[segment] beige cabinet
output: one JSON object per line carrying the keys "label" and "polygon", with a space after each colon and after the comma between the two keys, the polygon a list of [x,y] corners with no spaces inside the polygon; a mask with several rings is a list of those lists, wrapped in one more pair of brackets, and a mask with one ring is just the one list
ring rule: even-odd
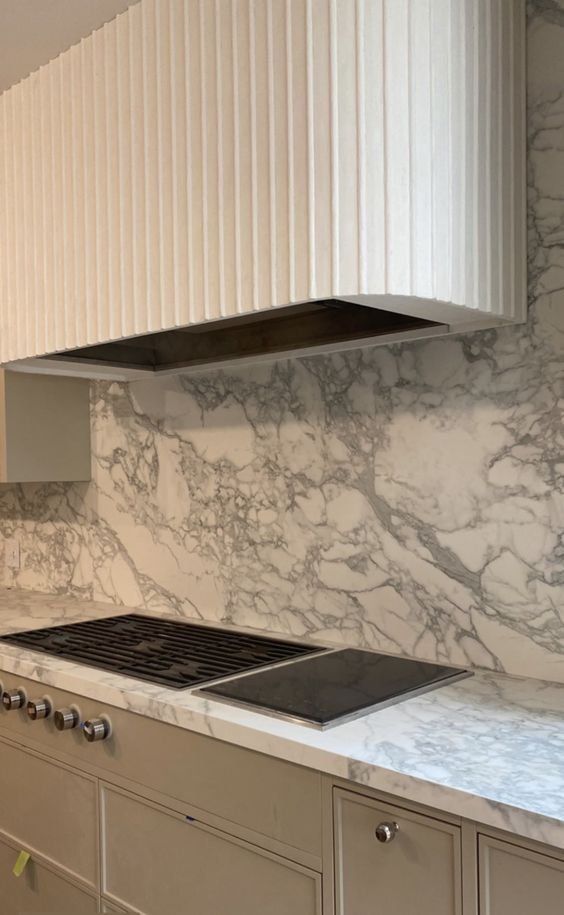
{"label": "beige cabinet", "polygon": [[96,889],[98,880],[97,793],[96,780],[40,755],[0,739],[0,772],[10,774],[0,780],[0,833],[7,835],[27,849],[34,851]]}
{"label": "beige cabinet", "polygon": [[[461,848],[459,827],[388,805],[354,793],[336,789],[334,802],[336,909],[338,915],[461,915]],[[378,841],[377,830],[381,838],[390,837],[388,841]]]}
{"label": "beige cabinet", "polygon": [[[0,704],[0,730],[9,740],[39,743],[44,755],[54,757],[64,753],[73,767],[81,769],[86,763],[105,773],[106,781],[125,779],[136,784],[142,795],[146,788],[170,799],[170,805],[180,810],[187,805],[210,823],[230,821],[229,832],[236,832],[248,841],[268,847],[274,852],[297,861],[315,870],[321,870],[322,840],[322,778],[319,772],[158,721],[133,714],[127,710],[112,708],[110,713],[113,729],[111,740],[87,745],[79,729],[61,734],[51,720],[41,723],[30,721],[25,712],[4,714]],[[56,709],[78,704],[84,718],[97,717],[103,710],[98,702],[50,686],[48,691]],[[31,696],[39,695],[37,683],[18,676],[4,673],[1,677],[5,688],[23,688]]]}
{"label": "beige cabinet", "polygon": [[561,915],[564,911],[564,861],[517,845],[482,835],[479,839],[479,861],[480,915],[530,915],[535,912],[545,915]]}
{"label": "beige cabinet", "polygon": [[103,785],[101,791],[102,841],[103,845],[102,888],[104,895],[129,909],[148,915],[181,915],[191,913],[199,915],[266,915],[321,915],[321,878],[318,874],[178,812],[163,807],[108,785]]}
{"label": "beige cabinet", "polygon": [[91,474],[89,383],[83,379],[50,376],[0,370],[0,483],[89,481]]}
{"label": "beige cabinet", "polygon": [[[118,709],[112,709],[113,739],[88,745],[79,730],[59,733],[51,720],[32,722],[23,710],[6,713],[0,704],[0,839],[0,915],[88,915],[93,912],[132,915],[334,915],[564,915],[564,853],[515,838],[483,834],[475,826],[431,810],[414,811],[378,798],[371,790],[342,781],[337,785],[319,773]],[[96,717],[101,707],[93,700],[49,688],[50,697],[56,708],[79,703],[83,717]],[[37,684],[3,672],[3,688],[23,688],[31,695],[41,695]],[[21,850],[32,855],[19,878],[12,871]]]}
{"label": "beige cabinet", "polygon": [[36,860],[32,856],[21,875],[17,878],[12,872],[20,851],[17,846],[4,838],[0,838],[0,910],[3,915],[88,915],[99,912],[98,900],[96,896],[80,888],[54,869]]}

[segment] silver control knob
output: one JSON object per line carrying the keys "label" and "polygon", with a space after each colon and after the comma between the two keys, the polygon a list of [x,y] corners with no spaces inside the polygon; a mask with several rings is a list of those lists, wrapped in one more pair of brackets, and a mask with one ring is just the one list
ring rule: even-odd
{"label": "silver control knob", "polygon": [[383,822],[378,825],[375,831],[375,834],[378,841],[382,843],[389,843],[394,839],[399,829],[399,825],[394,822]]}
{"label": "silver control knob", "polygon": [[23,689],[14,689],[10,690],[7,690],[2,693],[2,703],[5,709],[9,711],[20,709],[26,704],[26,695]]}
{"label": "silver control knob", "polygon": [[48,697],[44,697],[40,699],[27,701],[27,715],[32,720],[46,719],[51,715],[52,709],[52,704]]}
{"label": "silver control knob", "polygon": [[89,742],[95,742],[104,740],[111,735],[111,724],[108,718],[104,716],[100,717],[86,720],[83,725],[83,732],[85,739]]}
{"label": "silver control knob", "polygon": [[79,710],[73,706],[74,707],[65,708],[55,711],[54,718],[55,727],[61,731],[69,730],[75,728],[79,724],[80,716]]}

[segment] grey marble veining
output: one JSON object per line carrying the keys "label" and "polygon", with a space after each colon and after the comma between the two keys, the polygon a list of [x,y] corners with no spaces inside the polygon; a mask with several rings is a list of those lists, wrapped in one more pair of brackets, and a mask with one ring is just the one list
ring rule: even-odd
{"label": "grey marble veining", "polygon": [[84,600],[79,601],[66,596],[53,595],[39,592],[0,588],[0,635],[29,630],[113,616],[130,611],[106,603]]}
{"label": "grey marble veining", "polygon": [[19,573],[6,572],[6,583],[183,615],[403,652],[415,656],[564,682],[564,8],[558,0],[529,2],[529,266],[531,311],[528,324],[459,337],[360,350],[349,353],[127,385],[96,383],[92,390],[94,472],[92,484],[4,487],[0,493],[0,534],[20,538],[23,565]]}
{"label": "grey marble veining", "polygon": [[[0,643],[0,669],[143,715],[347,779],[422,804],[564,849],[564,685],[485,672],[324,732],[201,698],[189,692],[166,689]],[[0,591],[0,635],[19,629],[22,618],[30,628],[77,620],[116,610],[66,598],[52,599],[33,594]]]}

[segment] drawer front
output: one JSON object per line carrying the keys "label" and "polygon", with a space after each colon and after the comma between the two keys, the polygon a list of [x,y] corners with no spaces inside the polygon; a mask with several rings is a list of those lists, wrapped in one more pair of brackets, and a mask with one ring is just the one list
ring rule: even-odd
{"label": "drawer front", "polygon": [[192,912],[198,915],[266,915],[321,915],[320,875],[198,822],[109,786],[102,785],[103,877],[103,893],[123,906],[148,915],[178,915],[182,912]]}
{"label": "drawer front", "polygon": [[531,915],[534,911],[546,915],[561,915],[564,911],[564,862],[519,846],[482,835],[479,840],[480,915]]}
{"label": "drawer front", "polygon": [[98,856],[97,847],[97,793],[95,780],[0,739],[0,770],[3,774],[0,784],[0,832],[10,836],[27,848],[35,851],[84,880],[94,887],[97,883]]}
{"label": "drawer front", "polygon": [[[339,789],[335,789],[335,829],[336,907],[337,915],[376,915],[380,913],[397,913],[403,915],[461,915],[462,893],[460,831],[458,827],[397,808]],[[385,843],[377,840],[376,829],[382,824],[396,824],[399,828],[391,840]]]}
{"label": "drawer front", "polygon": [[316,772],[120,709],[106,707],[99,703],[17,677],[6,674],[0,676],[6,688],[23,687],[31,698],[48,693],[57,709],[76,702],[84,718],[108,712],[113,726],[112,738],[99,743],[88,744],[78,729],[61,733],[55,729],[51,720],[31,722],[23,711],[6,712],[0,709],[0,733],[13,733],[35,742],[47,751],[70,754],[78,767],[85,762],[196,807],[319,859],[322,851],[321,820],[321,775]]}
{"label": "drawer front", "polygon": [[99,912],[97,897],[89,894],[68,881],[64,877],[31,858],[20,877],[14,877],[13,869],[20,849],[0,838],[0,910],[3,915],[88,915]]}

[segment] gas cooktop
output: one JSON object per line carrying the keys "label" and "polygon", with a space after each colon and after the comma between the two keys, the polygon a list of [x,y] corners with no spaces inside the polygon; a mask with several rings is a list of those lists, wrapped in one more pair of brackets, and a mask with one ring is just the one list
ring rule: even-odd
{"label": "gas cooktop", "polygon": [[320,647],[240,633],[208,626],[135,614],[118,616],[16,633],[0,637],[0,641],[112,672],[177,689],[181,689],[323,651]]}
{"label": "gas cooktop", "polygon": [[191,623],[137,614],[124,615],[16,633],[0,637],[0,641],[174,689],[197,687],[196,693],[221,702],[239,705],[322,729],[352,719],[376,709],[471,675],[467,670],[355,649],[330,649]]}

